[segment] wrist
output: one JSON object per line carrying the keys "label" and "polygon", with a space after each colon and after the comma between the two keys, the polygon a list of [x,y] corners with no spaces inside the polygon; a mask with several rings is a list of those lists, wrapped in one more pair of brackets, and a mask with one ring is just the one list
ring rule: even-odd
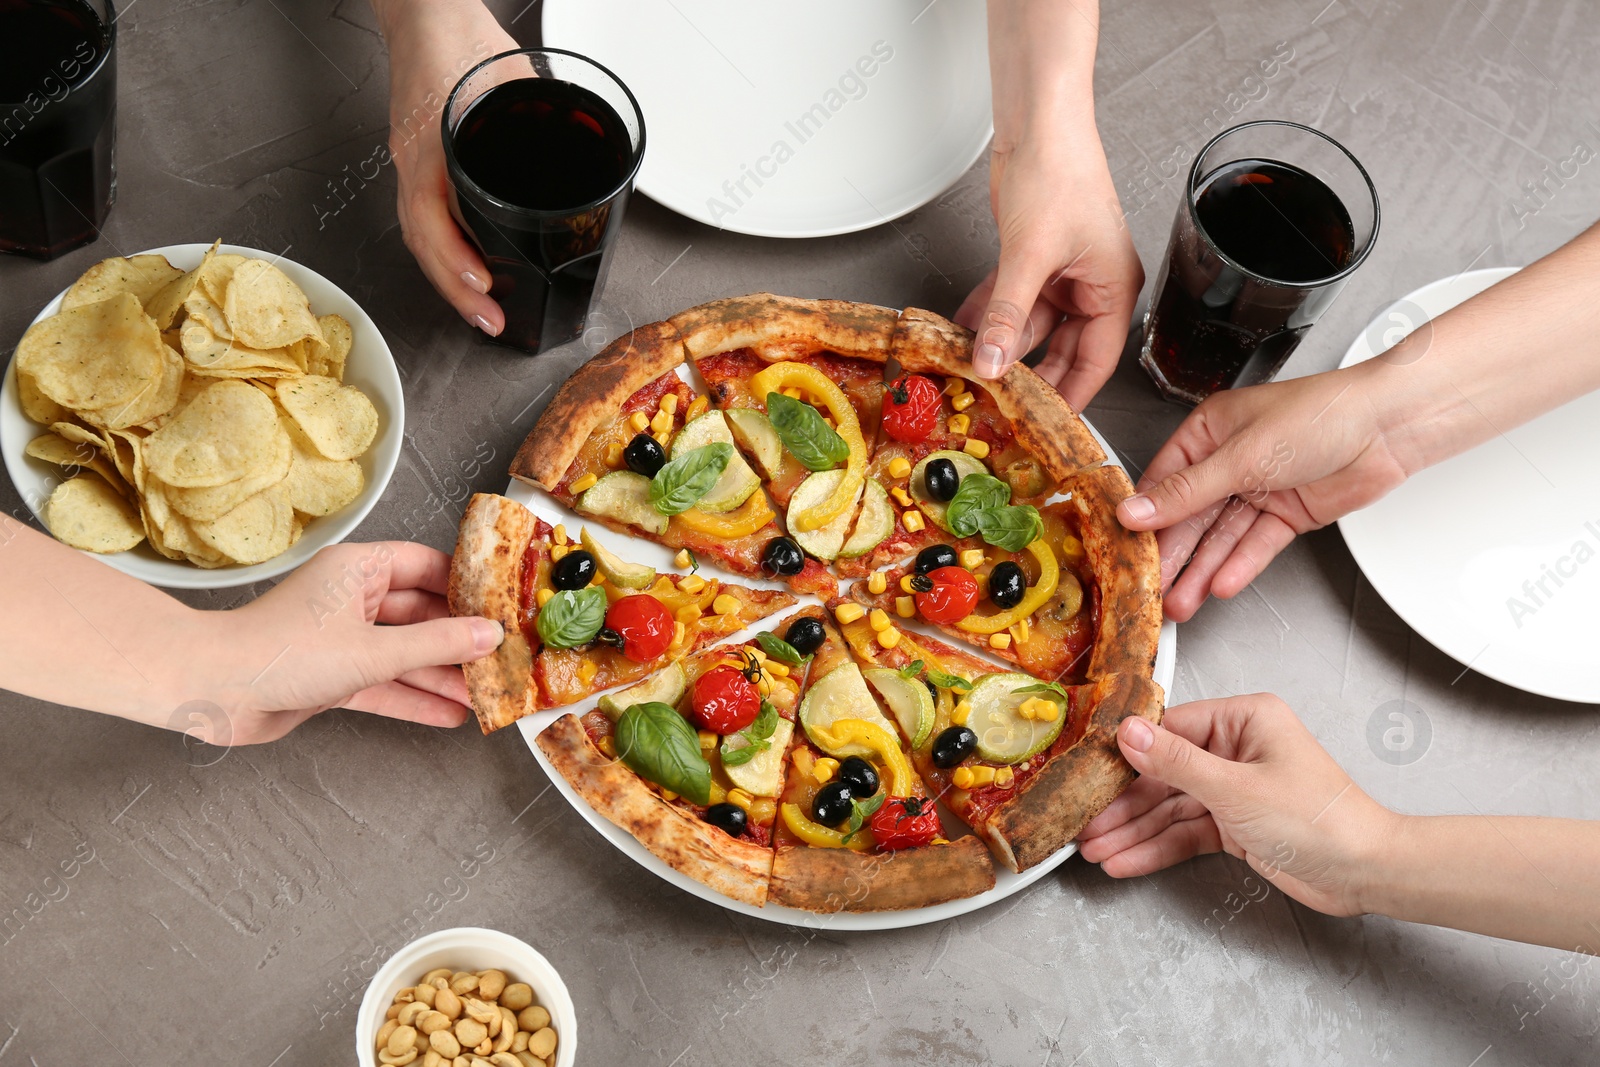
{"label": "wrist", "polygon": [[1399,814],[1385,809],[1386,820],[1368,836],[1368,847],[1354,865],[1359,877],[1353,893],[1358,913],[1403,918],[1415,889],[1411,872],[1418,869],[1416,858],[1422,850],[1427,827],[1426,817]]}

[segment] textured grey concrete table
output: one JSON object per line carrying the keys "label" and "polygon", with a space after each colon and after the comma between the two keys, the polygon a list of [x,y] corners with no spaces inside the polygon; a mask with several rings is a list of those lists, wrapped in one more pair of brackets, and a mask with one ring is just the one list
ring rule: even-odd
{"label": "textured grey concrete table", "polygon": [[[581,1062],[592,1064],[1423,1064],[1454,1067],[1600,1062],[1600,980],[1565,954],[1377,919],[1331,920],[1292,904],[1225,857],[1118,884],[1079,860],[1008,902],[945,925],[871,935],[810,934],[728,914],[649,877],[605,843],[554,793],[514,730],[485,740],[471,727],[447,734],[348,713],[327,713],[276,745],[225,752],[186,749],[176,735],[4,694],[0,703],[0,1064],[335,1064],[351,1062],[355,1005],[376,962],[419,932],[461,924],[497,926],[539,946],[568,980],[582,1020]],[[1376,252],[1290,365],[1300,374],[1333,366],[1351,336],[1389,298],[1466,267],[1526,263],[1587,225],[1600,203],[1600,149],[1600,25],[1588,0],[1529,3],[1345,0],[1108,0],[1097,79],[1101,129],[1143,260],[1158,263],[1179,190],[1173,173],[1214,130],[1237,119],[1282,116],[1315,124],[1346,143],[1373,171],[1386,216]],[[547,395],[584,353],[524,359],[481,343],[430,290],[401,243],[387,168],[335,198],[328,183],[359,173],[386,136],[386,60],[364,2],[134,0],[121,22],[121,197],[102,240],[55,263],[0,262],[0,337],[11,346],[38,307],[98,257],[181,241],[226,240],[284,252],[344,285],[380,323],[401,364],[410,416],[400,470],[359,537],[409,537],[448,549],[467,493],[502,488],[508,459]],[[1600,818],[1593,711],[1529,697],[1463,670],[1408,630],[1362,580],[1336,531],[1303,538],[1236,602],[1212,604],[1183,629],[1175,700],[1266,689],[1284,695],[1364,787],[1388,804],[1419,812],[1520,812]],[[982,164],[933,204],[888,226],[829,240],[782,242],[718,233],[636,199],[604,301],[612,333],[710,298],[758,288],[952,311],[997,253]],[[1132,463],[1145,462],[1182,415],[1126,365],[1088,413]],[[1402,699],[1429,717],[1433,740],[1416,763],[1385,763],[1366,742],[1369,717]],[[260,591],[241,590],[195,600],[221,609]],[[537,7],[514,23],[525,40],[537,32]],[[0,505],[26,514],[9,484]],[[1514,352],[1530,365],[1561,353]]]}

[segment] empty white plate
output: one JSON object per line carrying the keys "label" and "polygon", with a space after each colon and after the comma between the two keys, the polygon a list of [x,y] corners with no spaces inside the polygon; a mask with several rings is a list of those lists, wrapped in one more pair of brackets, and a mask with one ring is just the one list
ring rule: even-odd
{"label": "empty white plate", "polygon": [[718,228],[769,237],[816,237],[868,229],[916,209],[946,190],[981,156],[993,132],[984,6],[967,0],[820,0],[807,4],[755,5],[729,0],[546,0],[543,18],[543,42],[586,55],[612,70],[634,92],[646,120],[646,149],[637,189],[675,211]]}
{"label": "empty white plate", "polygon": [[[1600,393],[1586,395],[1452,459],[1422,471],[1378,503],[1340,519],[1340,528],[1358,564],[1379,595],[1419,634],[1470,669],[1530,693],[1572,701],[1600,704],[1600,501]],[[1416,327],[1516,272],[1514,267],[1474,271],[1424,286],[1387,308],[1351,346],[1341,367],[1370,359]],[[1565,359],[1561,353],[1506,352],[1507,360]]]}

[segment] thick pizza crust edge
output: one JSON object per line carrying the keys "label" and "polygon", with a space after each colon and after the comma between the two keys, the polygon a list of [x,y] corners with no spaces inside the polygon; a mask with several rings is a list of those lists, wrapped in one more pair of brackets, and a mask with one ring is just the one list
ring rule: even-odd
{"label": "thick pizza crust edge", "polygon": [[449,575],[447,600],[451,616],[482,616],[498,622],[504,627],[504,641],[489,655],[463,665],[472,705],[482,730],[486,735],[528,714],[533,710],[532,649],[521,628],[520,585],[522,557],[535,531],[536,519],[527,509],[503,497],[487,494],[474,494],[463,516]]}
{"label": "thick pizza crust edge", "polygon": [[696,359],[747,347],[768,361],[805,356],[824,350],[883,363],[887,360],[899,312],[872,305],[832,299],[801,299],[766,293],[757,293],[711,301],[683,311],[666,320],[677,330],[690,357]]}
{"label": "thick pizza crust edge", "polygon": [[1091,819],[1099,814],[1138,777],[1121,753],[1115,736],[1122,720],[1135,715],[1159,724],[1164,710],[1164,693],[1151,679],[1132,674],[1117,674],[1095,679],[1090,720],[1080,743],[1050,759],[1021,792],[990,816],[981,829],[1000,861],[1019,872],[1035,866],[1076,838]]}
{"label": "thick pizza crust edge", "polygon": [[1116,466],[1105,466],[1075,475],[1061,488],[1070,490],[1091,571],[1098,585],[1101,601],[1099,626],[1087,673],[1091,678],[1116,673],[1152,675],[1163,618],[1159,548],[1153,533],[1128,531],[1115,516],[1116,505],[1134,493],[1126,472]]}
{"label": "thick pizza crust edge", "polygon": [[1057,391],[1030,368],[1017,362],[999,380],[981,380],[973,374],[971,361],[973,333],[943,317],[925,309],[906,308],[897,325],[892,353],[905,371],[958,376],[991,394],[1001,414],[1011,422],[1017,442],[1040,461],[1047,473],[1058,483],[1081,469],[1099,466],[1107,457],[1083,422]]}
{"label": "thick pizza crust edge", "polygon": [[553,766],[590,807],[629,834],[674,869],[728,898],[758,907],[766,902],[773,859],[771,848],[735,839],[667,802],[620,761],[609,759],[590,741],[576,716],[565,714],[537,736],[536,743]]}
{"label": "thick pizza crust edge", "polygon": [[882,853],[864,853],[843,849],[780,845],[776,850],[768,899],[774,903],[818,913],[892,911],[919,908],[970,897],[994,887],[994,865],[988,849],[979,838],[968,836],[947,844]]}
{"label": "thick pizza crust edge", "polygon": [[617,339],[573,373],[556,393],[515,455],[510,472],[515,478],[552,490],[560,482],[594,429],[604,420],[617,417],[624,403],[639,389],[685,362],[685,349],[677,331],[667,322],[654,322],[638,327]]}

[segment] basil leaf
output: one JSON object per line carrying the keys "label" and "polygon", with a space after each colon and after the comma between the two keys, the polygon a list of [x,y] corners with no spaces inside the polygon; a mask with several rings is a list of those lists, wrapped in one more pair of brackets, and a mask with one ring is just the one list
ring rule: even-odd
{"label": "basil leaf", "polygon": [[887,796],[887,790],[882,790],[867,800],[858,800],[854,801],[846,832],[843,840],[847,843],[855,834],[861,830],[866,821],[881,808]]}
{"label": "basil leaf", "polygon": [[691,549],[686,548],[682,550],[687,554],[690,561],[690,575],[696,574],[701,564],[695,552]]}
{"label": "basil leaf", "polygon": [[609,602],[603,590],[593,585],[577,590],[560,590],[539,611],[536,624],[537,631],[544,645],[558,649],[574,648],[592,641],[603,625]]}
{"label": "basil leaf", "polygon": [[780,717],[776,708],[769,700],[761,699],[758,715],[751,725],[741,732],[744,736],[753,741],[770,738],[774,733]]}
{"label": "basil leaf", "polygon": [[619,758],[640,776],[697,804],[709,804],[711,776],[709,764],[701,752],[696,731],[674,708],[662,702],[648,702],[628,707],[617,722],[615,735]]}
{"label": "basil leaf", "polygon": [[809,661],[812,657],[801,653],[786,641],[771,632],[761,632],[756,635],[755,640],[757,644],[769,657],[789,664],[800,665]]}
{"label": "basil leaf", "polygon": [[[720,752],[722,762],[724,766],[738,766],[748,762],[756,756],[770,747],[770,742],[763,740],[755,740],[735,748],[728,748],[728,742],[732,737],[724,739]],[[733,736],[744,736],[741,734]]]}
{"label": "basil leaf", "polygon": [[676,515],[691,508],[716,485],[734,454],[733,446],[725,442],[715,442],[694,449],[668,462],[656,474],[650,483],[649,500],[654,509],[664,515]]}
{"label": "basil leaf", "polygon": [[815,472],[834,468],[849,459],[849,447],[841,436],[823,420],[822,416],[813,406],[778,392],[769,392],[765,399],[768,417],[786,449],[808,469]]}
{"label": "basil leaf", "polygon": [[898,673],[904,678],[909,680],[914,679],[921,674],[924,668],[924,660],[917,659],[899,669]]}
{"label": "basil leaf", "polygon": [[983,538],[987,543],[1011,552],[1020,552],[1042,534],[1042,520],[1036,508],[1031,505],[1003,506],[978,515],[979,528]]}
{"label": "basil leaf", "polygon": [[[757,717],[750,725],[735,735],[724,738],[720,751],[724,766],[738,766],[750,761],[758,754],[770,748],[769,738],[774,734],[780,716],[776,708],[769,700],[762,699]],[[747,743],[738,747],[730,748],[727,743],[734,737],[742,737]]]}
{"label": "basil leaf", "polygon": [[954,690],[969,691],[973,688],[973,684],[966,679],[952,674],[948,674],[935,668],[928,668],[927,673],[929,679],[936,687]]}
{"label": "basil leaf", "polygon": [[962,477],[957,491],[947,507],[946,520],[952,532],[961,537],[971,536],[980,531],[982,514],[1007,505],[1010,499],[1010,488],[1001,480],[989,474],[975,473]]}
{"label": "basil leaf", "polygon": [[1022,687],[1012,692],[1024,694],[1041,694],[1051,699],[1059,700],[1064,704],[1070,704],[1070,694],[1060,683],[1052,682],[1043,682]]}

